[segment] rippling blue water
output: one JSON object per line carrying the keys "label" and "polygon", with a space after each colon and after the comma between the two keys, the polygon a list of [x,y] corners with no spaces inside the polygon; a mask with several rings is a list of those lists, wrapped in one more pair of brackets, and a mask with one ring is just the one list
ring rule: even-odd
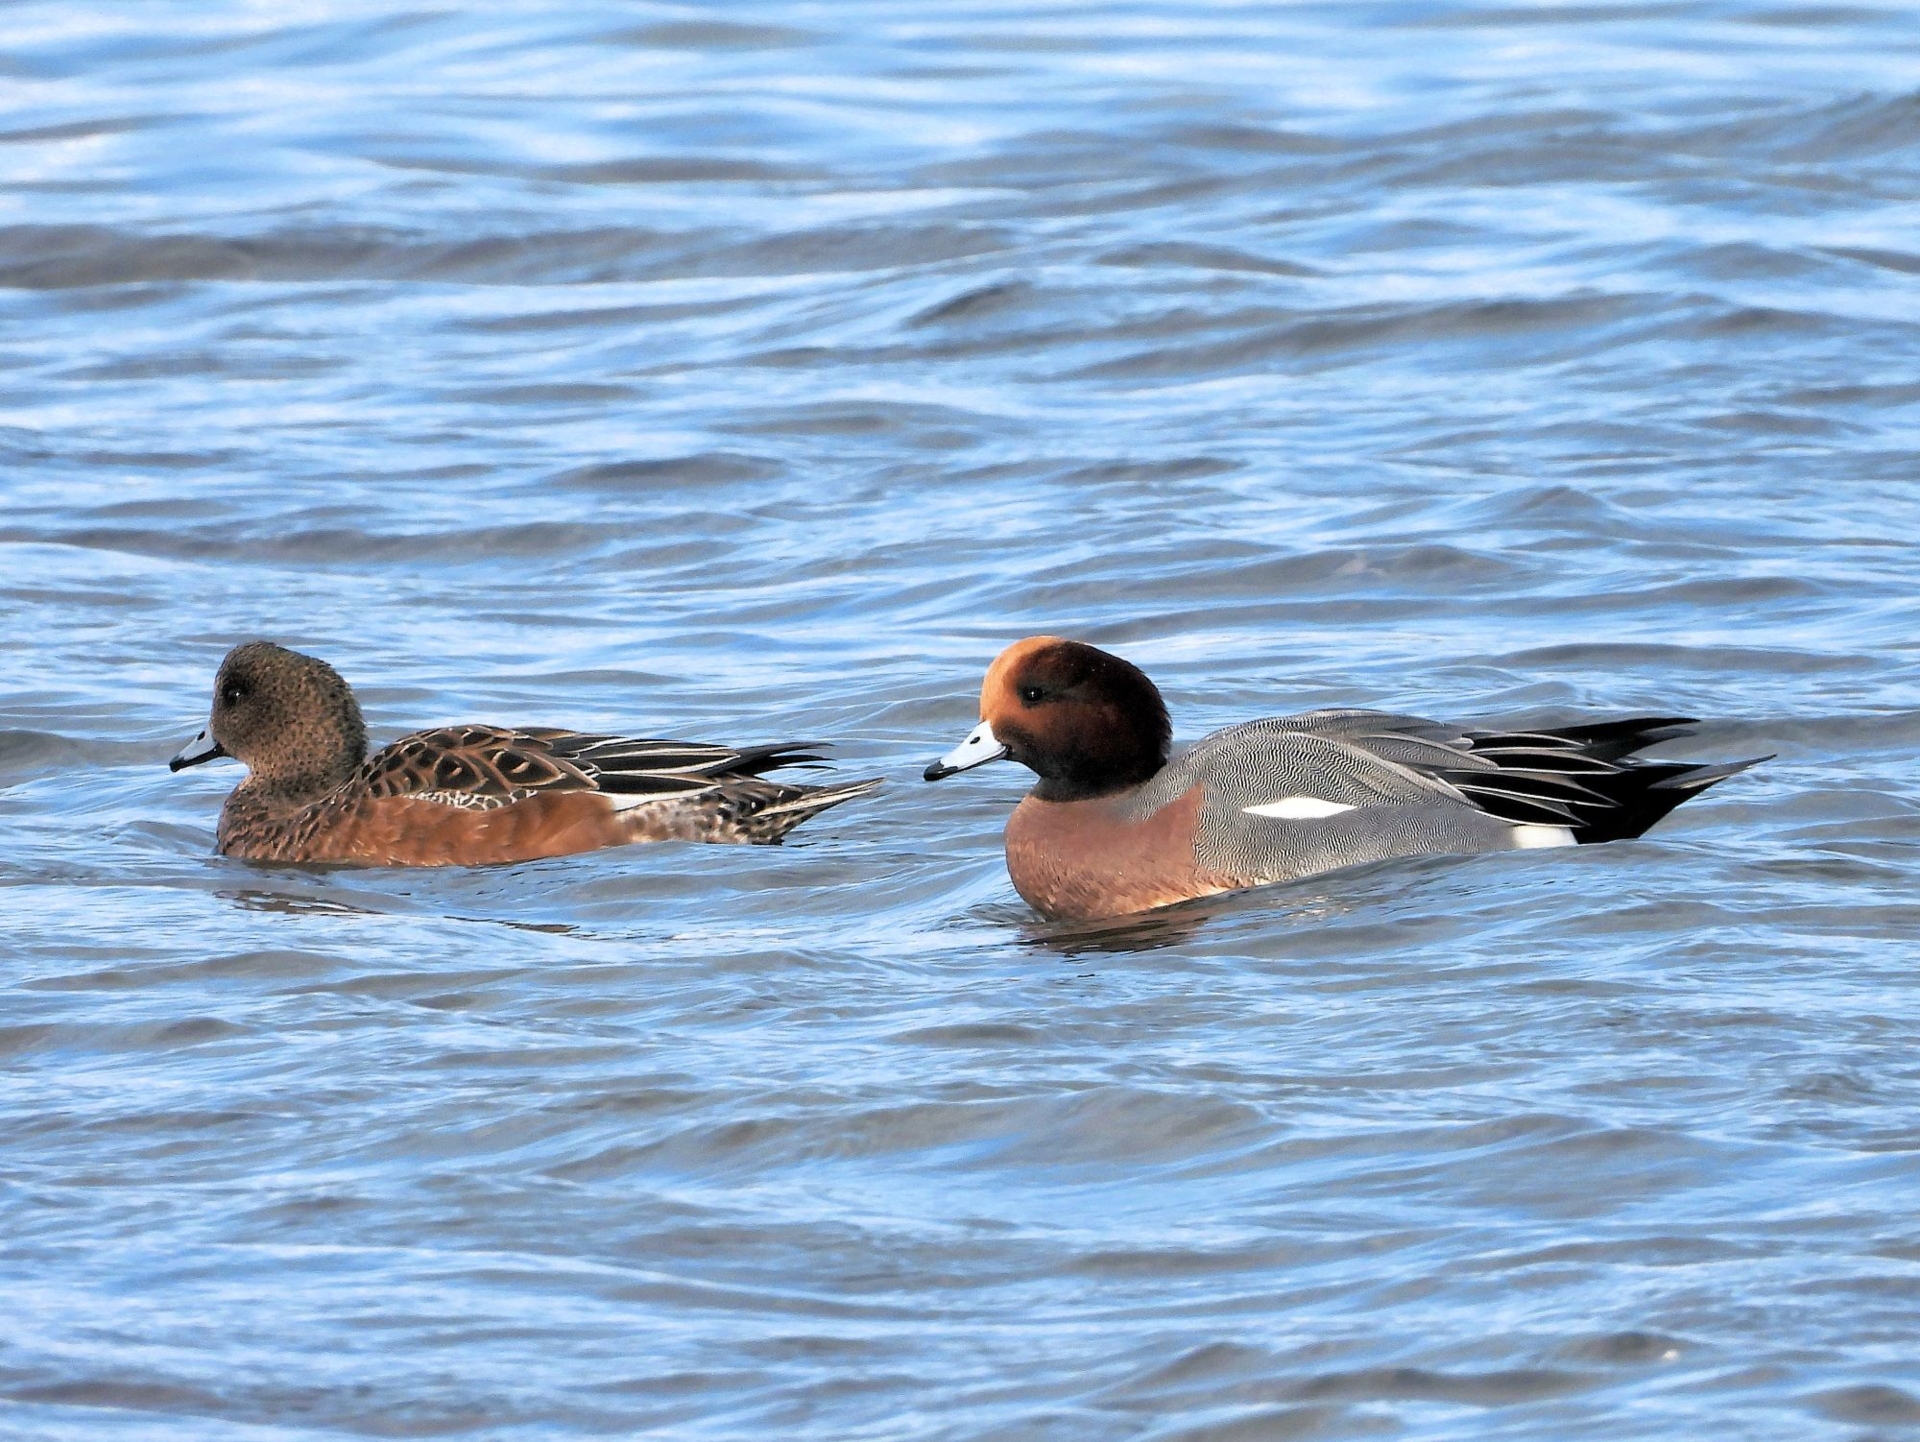
{"label": "rippling blue water", "polygon": [[[650,1436],[719,1439],[1892,1438],[1920,1429],[1919,785],[1920,31],[1908,6],[1676,3],[487,5],[27,3],[7,5],[0,64],[0,791],[7,942],[0,970],[0,1432],[9,1437]],[[1012,767],[922,787],[917,769],[967,729],[980,670],[1006,640],[1045,629],[1112,645],[1163,683],[1183,736],[1254,715],[1344,701],[1471,719],[1673,710],[1714,719],[1679,755],[1780,754],[1634,844],[1376,867],[1089,931],[1042,926],[1012,896],[998,850]],[[847,770],[896,780],[772,850],[657,846],[464,874],[257,869],[209,855],[229,768],[167,774],[229,643],[260,634],[327,655],[359,686],[379,736],[450,719],[557,723],[738,741],[835,736]]]}

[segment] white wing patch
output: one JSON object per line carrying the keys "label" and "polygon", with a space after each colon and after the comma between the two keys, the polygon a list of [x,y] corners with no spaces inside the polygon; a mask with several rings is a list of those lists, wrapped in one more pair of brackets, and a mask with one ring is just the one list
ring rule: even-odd
{"label": "white wing patch", "polygon": [[1242,808],[1245,814],[1279,819],[1300,820],[1323,818],[1356,809],[1350,805],[1338,803],[1311,796],[1300,795]]}
{"label": "white wing patch", "polygon": [[615,812],[672,801],[680,801],[718,790],[716,785],[665,793],[643,793],[637,794],[598,792]]}
{"label": "white wing patch", "polygon": [[1570,846],[1577,844],[1573,831],[1568,827],[1543,824],[1514,824],[1515,849],[1534,849]]}

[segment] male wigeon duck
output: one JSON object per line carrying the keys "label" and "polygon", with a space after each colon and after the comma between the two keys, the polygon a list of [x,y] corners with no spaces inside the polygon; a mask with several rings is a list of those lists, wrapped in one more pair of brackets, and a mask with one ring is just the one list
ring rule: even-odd
{"label": "male wigeon duck", "polygon": [[1171,724],[1160,693],[1146,675],[1127,661],[1083,643],[1043,635],[1015,642],[992,663],[981,689],[980,723],[958,746],[925,769],[929,782],[1003,758],[1023,763],[1040,778],[1010,817],[1004,837],[1008,869],[1016,890],[1036,911],[1055,919],[1091,920],[1393,857],[1563,846],[1636,837],[1681,803],[1761,759],[1704,765],[1627,759],[1655,742],[1687,734],[1688,718],[1644,717],[1529,731],[1480,730],[1362,709],[1332,709],[1259,720],[1219,730],[1170,757]]}
{"label": "male wigeon duck", "polygon": [[245,763],[250,772],[223,805],[216,841],[219,853],[256,861],[377,865],[473,865],[509,863],[655,839],[773,843],[814,814],[879,787],[878,778],[831,786],[798,786],[760,779],[764,770],[821,759],[800,742],[742,748],[580,733],[557,729],[461,725],[416,732],[369,756],[362,713],[348,683],[326,662],[262,640],[233,647],[218,670],[209,725],[169,762],[173,771],[229,755]]}

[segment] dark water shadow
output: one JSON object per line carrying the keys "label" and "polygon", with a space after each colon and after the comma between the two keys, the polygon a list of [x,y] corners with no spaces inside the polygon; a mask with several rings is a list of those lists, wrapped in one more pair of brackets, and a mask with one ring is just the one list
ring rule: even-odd
{"label": "dark water shadow", "polygon": [[1030,923],[1023,927],[1018,945],[1053,950],[1066,957],[1097,953],[1121,954],[1162,949],[1190,940],[1211,920],[1233,908],[1234,902],[1248,894],[1241,892],[1185,902],[1147,912],[1083,922]]}
{"label": "dark water shadow", "polygon": [[375,908],[355,905],[330,898],[260,890],[217,890],[212,894],[244,911],[284,915],[341,915],[372,916],[384,914]]}
{"label": "dark water shadow", "polygon": [[[514,920],[507,917],[478,915],[449,910],[404,896],[352,893],[354,900],[311,893],[248,888],[239,890],[215,889],[213,895],[243,911],[290,916],[379,917],[397,915],[433,916],[444,921],[506,927],[512,930],[550,935],[591,935],[586,929],[569,923]],[[354,869],[343,866],[334,868],[286,868],[304,873],[318,869],[316,880],[323,880],[327,871],[348,871]]]}

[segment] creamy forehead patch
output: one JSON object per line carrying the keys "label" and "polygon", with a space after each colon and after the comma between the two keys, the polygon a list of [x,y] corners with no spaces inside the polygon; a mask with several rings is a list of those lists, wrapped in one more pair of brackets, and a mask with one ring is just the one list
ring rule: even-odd
{"label": "creamy forehead patch", "polygon": [[980,702],[981,719],[989,719],[990,713],[1014,702],[1012,672],[1028,657],[1051,646],[1062,644],[1062,638],[1049,635],[1026,637],[1007,646],[990,665],[982,683]]}

